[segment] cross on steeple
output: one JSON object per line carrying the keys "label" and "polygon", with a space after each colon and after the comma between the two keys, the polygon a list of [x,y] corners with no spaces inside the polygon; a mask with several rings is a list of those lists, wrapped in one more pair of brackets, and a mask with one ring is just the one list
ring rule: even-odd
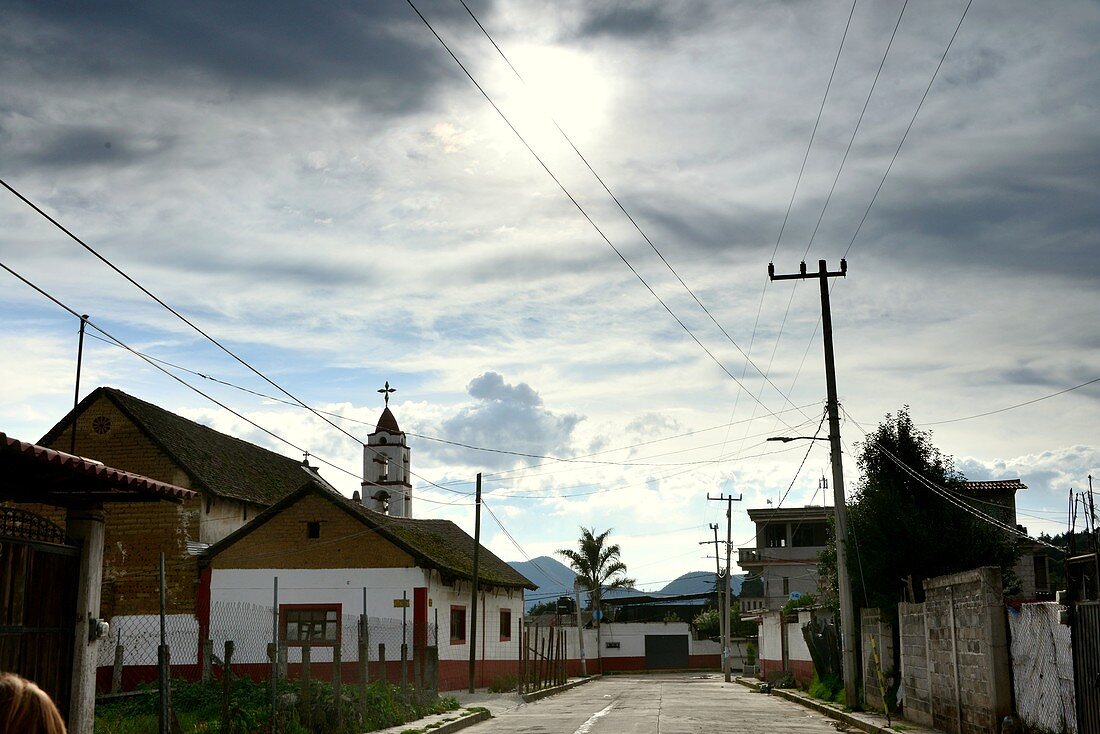
{"label": "cross on steeple", "polygon": [[384,387],[376,391],[384,395],[385,404],[388,408],[388,403],[389,397],[391,393],[396,392],[396,388],[391,388],[387,380]]}

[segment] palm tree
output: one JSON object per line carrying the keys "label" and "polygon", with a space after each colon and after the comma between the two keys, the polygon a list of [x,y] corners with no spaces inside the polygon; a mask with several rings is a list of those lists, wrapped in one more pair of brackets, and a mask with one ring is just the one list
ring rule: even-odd
{"label": "palm tree", "polygon": [[620,548],[619,544],[604,545],[612,529],[607,530],[597,535],[594,528],[580,527],[581,535],[578,541],[576,550],[568,549],[557,550],[557,554],[568,560],[580,584],[589,590],[593,610],[600,610],[604,590],[631,587],[636,583],[634,579],[626,577],[626,566],[620,559]]}

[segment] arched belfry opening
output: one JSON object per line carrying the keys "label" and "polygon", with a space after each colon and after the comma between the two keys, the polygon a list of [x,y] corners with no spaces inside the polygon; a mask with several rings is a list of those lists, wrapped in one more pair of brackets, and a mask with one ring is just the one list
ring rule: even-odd
{"label": "arched belfry opening", "polygon": [[395,417],[388,405],[389,396],[397,390],[387,383],[377,391],[384,396],[384,409],[378,420],[374,431],[369,435],[364,450],[362,491],[363,503],[370,509],[397,517],[412,517],[412,494],[410,471],[410,454],[405,433],[401,430]]}

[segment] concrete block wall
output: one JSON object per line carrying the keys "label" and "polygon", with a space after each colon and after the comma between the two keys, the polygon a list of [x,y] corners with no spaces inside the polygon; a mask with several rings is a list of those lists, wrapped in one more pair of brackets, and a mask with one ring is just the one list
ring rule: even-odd
{"label": "concrete block wall", "polygon": [[924,582],[926,601],[922,604],[899,604],[902,674],[905,691],[905,715],[916,723],[932,726],[950,734],[977,734],[996,730],[1002,717],[1011,713],[1011,689],[1005,615],[999,568],[985,567],[961,573],[929,579]]}
{"label": "concrete block wall", "polygon": [[[884,698],[891,679],[895,676],[894,657],[893,624],[889,619],[884,617],[879,609],[861,609],[861,631],[862,666],[864,689],[864,700],[867,707],[876,711],[882,711],[884,707]],[[878,661],[876,665],[874,652],[877,645]]]}

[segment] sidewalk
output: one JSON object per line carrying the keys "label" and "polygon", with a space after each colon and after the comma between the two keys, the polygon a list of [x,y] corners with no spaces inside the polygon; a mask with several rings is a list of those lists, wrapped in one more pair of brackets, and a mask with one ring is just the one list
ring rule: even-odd
{"label": "sidewalk", "polygon": [[[855,712],[846,710],[839,705],[820,701],[797,689],[772,689],[770,695],[777,696],[809,708],[869,734],[893,734],[901,730],[909,734],[943,734],[938,730],[924,727],[901,718],[894,717],[889,725],[884,715],[865,711]],[[751,689],[759,688],[760,680],[753,678],[745,678],[737,676],[735,681]]]}
{"label": "sidewalk", "polygon": [[[421,730],[435,734],[446,734],[457,731],[485,720],[488,716],[477,717],[469,714],[467,709],[474,708],[486,709],[491,717],[495,717],[507,711],[526,705],[523,699],[517,692],[492,693],[485,689],[478,689],[472,694],[465,690],[441,692],[441,697],[453,697],[459,701],[460,709],[442,714],[432,715],[397,726],[377,731],[371,734],[401,734],[409,730]],[[541,691],[546,695],[575,686],[593,679],[589,678],[570,678],[565,686]]]}

